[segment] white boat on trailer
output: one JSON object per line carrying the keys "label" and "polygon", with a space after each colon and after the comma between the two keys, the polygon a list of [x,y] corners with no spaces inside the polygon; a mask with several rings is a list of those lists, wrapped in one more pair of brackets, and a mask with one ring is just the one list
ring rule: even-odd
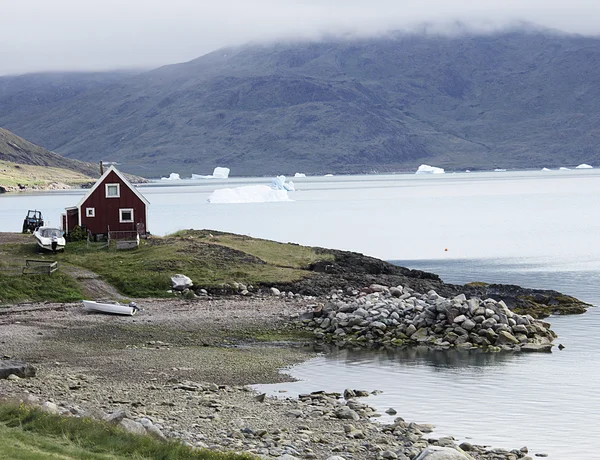
{"label": "white boat on trailer", "polygon": [[99,302],[95,301],[83,300],[83,305],[85,310],[91,312],[105,313],[114,314],[126,315],[131,316],[135,315],[140,309],[135,302],[131,302],[127,305],[116,303]]}
{"label": "white boat on trailer", "polygon": [[38,227],[33,233],[38,245],[41,249],[54,252],[59,251],[64,251],[66,243],[66,241],[60,229],[51,227]]}

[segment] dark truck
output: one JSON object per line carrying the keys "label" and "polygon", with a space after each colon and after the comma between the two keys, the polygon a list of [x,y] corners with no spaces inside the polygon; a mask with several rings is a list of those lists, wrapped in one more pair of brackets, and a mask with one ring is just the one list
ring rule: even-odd
{"label": "dark truck", "polygon": [[22,231],[24,233],[30,232],[33,233],[35,229],[44,225],[43,217],[41,211],[35,210],[29,210],[25,219],[24,219]]}

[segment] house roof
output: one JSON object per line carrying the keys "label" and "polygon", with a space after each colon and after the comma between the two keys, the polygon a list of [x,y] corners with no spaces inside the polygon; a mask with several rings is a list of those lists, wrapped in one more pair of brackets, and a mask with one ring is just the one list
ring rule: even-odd
{"label": "house roof", "polygon": [[148,206],[149,202],[126,178],[120,171],[118,171],[114,165],[111,165],[88,192],[79,202],[76,207],[79,209],[82,205],[88,198],[104,181],[111,171],[114,171],[117,176],[134,192],[134,194]]}

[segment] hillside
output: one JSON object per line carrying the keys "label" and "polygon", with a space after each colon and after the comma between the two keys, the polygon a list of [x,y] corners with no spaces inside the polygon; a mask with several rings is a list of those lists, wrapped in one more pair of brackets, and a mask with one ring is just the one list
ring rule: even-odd
{"label": "hillside", "polygon": [[575,165],[581,163],[600,164],[600,113],[598,106],[600,99],[600,39],[537,30],[477,36],[442,37],[397,34],[384,37],[351,41],[333,40],[316,43],[291,43],[220,50],[186,63],[168,66],[137,75],[95,75],[93,84],[67,92],[68,77],[36,84],[33,92],[21,90],[18,77],[11,77],[10,85],[0,77],[0,124],[67,157],[89,161],[118,161],[124,171],[147,176],[158,176],[172,172],[209,174],[215,166],[229,166],[235,176],[303,172],[310,174],[413,170],[422,162],[451,169],[536,168]]}
{"label": "hillside", "polygon": [[0,160],[21,165],[26,165],[41,166],[66,169],[87,176],[94,177],[98,177],[98,166],[80,161],[66,158],[53,152],[51,152],[20,137],[5,129],[0,128]]}

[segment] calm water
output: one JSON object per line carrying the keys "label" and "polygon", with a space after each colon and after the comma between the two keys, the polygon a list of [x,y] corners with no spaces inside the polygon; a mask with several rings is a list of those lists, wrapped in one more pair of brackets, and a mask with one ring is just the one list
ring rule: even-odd
{"label": "calm water", "polygon": [[[453,174],[434,176],[401,175],[325,177],[293,179],[298,190],[290,195],[294,201],[281,203],[210,205],[205,200],[215,188],[256,183],[269,183],[269,179],[241,179],[167,182],[141,187],[149,202],[149,230],[156,234],[166,234],[182,228],[208,228],[297,243],[353,250],[440,274],[448,282],[482,281],[512,283],[530,287],[553,288],[600,305],[600,215],[597,211],[600,191],[600,170]],[[340,391],[347,387],[384,391],[381,395],[369,397],[367,401],[382,410],[393,406],[405,419],[436,424],[438,435],[451,435],[474,442],[512,448],[527,445],[533,453],[547,452],[552,459],[600,459],[600,369],[596,347],[596,332],[600,327],[600,310],[594,309],[582,316],[551,318],[553,325],[566,349],[546,355],[525,355],[414,351],[391,353],[375,353],[342,351],[323,356],[288,370],[300,382],[264,388],[275,395],[282,388],[290,394],[320,389]],[[42,209],[47,220],[56,225],[63,207],[76,205],[86,191],[76,191],[0,196],[0,231],[19,231],[27,209]]]}

